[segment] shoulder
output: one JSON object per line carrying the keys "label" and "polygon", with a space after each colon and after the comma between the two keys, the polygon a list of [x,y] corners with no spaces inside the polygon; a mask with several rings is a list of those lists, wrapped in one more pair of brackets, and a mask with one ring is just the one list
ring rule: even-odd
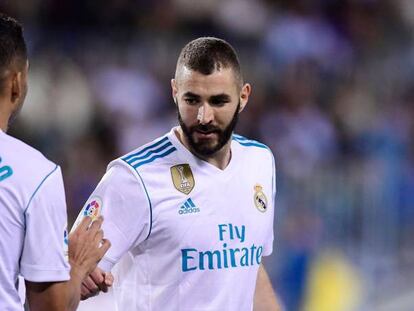
{"label": "shoulder", "polygon": [[142,170],[156,166],[158,166],[163,163],[169,160],[177,150],[172,143],[168,135],[164,135],[122,156],[110,163],[109,167],[120,166],[127,167],[132,172],[138,173]]}
{"label": "shoulder", "polygon": [[239,146],[238,150],[243,153],[246,153],[250,156],[254,156],[255,160],[258,157],[262,157],[269,158],[269,157],[273,160],[273,154],[270,148],[266,145],[258,141],[247,138],[243,136],[237,134],[233,134],[232,137],[233,142],[238,148]]}
{"label": "shoulder", "polygon": [[[13,206],[19,207],[23,210],[27,210],[34,197],[41,193],[46,196],[49,194],[63,194],[63,182],[60,169],[56,164],[49,160],[41,153],[37,150],[19,140],[0,131],[0,194],[10,196],[10,201]],[[4,171],[8,174],[3,175]]]}
{"label": "shoulder", "polygon": [[251,169],[256,170],[264,170],[272,175],[272,187],[274,190],[274,195],[276,190],[276,169],[275,158],[271,149],[266,145],[258,141],[249,139],[240,135],[233,134],[233,143],[236,148],[235,149],[242,154],[243,163],[248,163]]}
{"label": "shoulder", "polygon": [[0,145],[2,146],[0,150],[0,157],[1,161],[0,165],[7,165],[11,167],[14,173],[20,177],[19,183],[23,180],[28,181],[32,181],[35,183],[41,181],[56,170],[57,170],[58,166],[47,158],[39,151],[25,143],[11,136],[4,133],[0,133]]}

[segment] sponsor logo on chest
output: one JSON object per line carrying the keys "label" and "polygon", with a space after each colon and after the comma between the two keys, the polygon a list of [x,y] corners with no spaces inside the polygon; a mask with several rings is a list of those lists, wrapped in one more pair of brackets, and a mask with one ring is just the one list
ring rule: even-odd
{"label": "sponsor logo on chest", "polygon": [[214,270],[238,268],[257,266],[261,263],[264,246],[259,243],[255,244],[247,240],[247,225],[238,225],[231,223],[218,224],[217,229],[218,236],[213,248],[209,249],[200,249],[195,246],[181,249],[181,272],[187,272],[201,270]]}

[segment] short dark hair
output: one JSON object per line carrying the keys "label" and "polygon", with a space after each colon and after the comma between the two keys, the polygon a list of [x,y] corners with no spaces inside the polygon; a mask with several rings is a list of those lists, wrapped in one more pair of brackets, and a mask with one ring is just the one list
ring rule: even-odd
{"label": "short dark hair", "polygon": [[241,86],[243,84],[243,80],[239,60],[234,48],[226,41],[215,37],[202,37],[192,41],[185,45],[180,54],[177,62],[176,75],[181,66],[184,66],[191,70],[199,72],[205,75],[211,74],[216,70],[221,70],[221,68],[230,68],[234,71],[236,78]]}
{"label": "short dark hair", "polygon": [[23,35],[23,27],[18,21],[13,18],[2,13],[0,13],[0,69],[2,72],[7,69],[12,63],[16,61],[20,62],[19,66],[20,65],[25,63],[27,59],[27,50],[25,42]]}

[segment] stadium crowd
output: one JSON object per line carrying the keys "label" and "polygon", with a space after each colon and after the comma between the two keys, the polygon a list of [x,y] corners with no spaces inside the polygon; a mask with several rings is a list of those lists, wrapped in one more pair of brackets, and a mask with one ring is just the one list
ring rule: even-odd
{"label": "stadium crowd", "polygon": [[[125,0],[91,1],[38,1],[0,1],[0,10],[19,18],[24,25],[30,53],[30,88],[24,109],[9,131],[43,151],[49,158],[62,165],[69,209],[69,219],[73,220],[103,174],[109,161],[164,133],[177,123],[175,107],[170,94],[170,82],[180,47],[187,41],[199,36],[210,35],[221,37],[232,43],[240,53],[245,79],[253,84],[252,98],[238,125],[237,133],[266,143],[275,152],[278,180],[275,232],[275,251],[267,265],[277,291],[289,310],[380,310],[375,303],[395,296],[412,285],[414,269],[414,83],[414,2],[407,0],[319,1],[179,0],[140,1]],[[321,299],[321,291],[333,299]]]}

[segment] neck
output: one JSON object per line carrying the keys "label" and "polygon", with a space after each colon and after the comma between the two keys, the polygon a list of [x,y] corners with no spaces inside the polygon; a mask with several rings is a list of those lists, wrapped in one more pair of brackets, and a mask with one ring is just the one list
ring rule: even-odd
{"label": "neck", "polygon": [[8,122],[10,117],[10,113],[3,108],[1,107],[4,105],[0,105],[0,129],[4,132],[6,132],[8,127]]}
{"label": "neck", "polygon": [[176,136],[185,147],[192,153],[197,157],[213,165],[222,170],[224,170],[228,165],[231,159],[231,139],[217,152],[210,156],[204,156],[197,153],[192,149],[180,126],[176,132]]}

